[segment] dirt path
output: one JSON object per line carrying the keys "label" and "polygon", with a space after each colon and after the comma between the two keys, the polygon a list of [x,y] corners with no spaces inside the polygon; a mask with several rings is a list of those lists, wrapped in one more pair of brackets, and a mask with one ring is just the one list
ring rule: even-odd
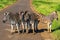
{"label": "dirt path", "polygon": [[46,29],[46,25],[41,23],[39,23],[38,27],[40,31],[36,34],[34,36],[32,33],[28,34],[22,34],[18,35],[17,33],[13,35],[10,35],[10,33],[8,29],[10,29],[10,25],[8,23],[4,24],[2,23],[3,13],[7,11],[10,11],[15,13],[19,11],[20,10],[30,10],[28,11],[33,12],[30,7],[30,3],[29,5],[30,0],[18,0],[15,4],[1,11],[0,12],[0,40],[52,40],[50,33],[49,33],[43,29]]}

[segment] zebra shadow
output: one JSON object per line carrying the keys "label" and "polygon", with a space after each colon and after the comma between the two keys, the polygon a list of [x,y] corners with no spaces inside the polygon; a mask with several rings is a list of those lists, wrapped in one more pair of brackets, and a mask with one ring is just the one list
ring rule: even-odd
{"label": "zebra shadow", "polygon": [[58,28],[52,30],[52,32],[57,31],[55,30],[60,30],[60,26],[56,27]]}
{"label": "zebra shadow", "polygon": [[36,33],[40,33],[48,30],[46,29],[39,29],[41,30],[36,30]]}

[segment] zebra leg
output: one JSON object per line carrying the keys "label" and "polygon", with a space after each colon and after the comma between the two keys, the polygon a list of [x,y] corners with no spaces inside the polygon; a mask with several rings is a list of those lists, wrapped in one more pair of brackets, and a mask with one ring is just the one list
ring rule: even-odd
{"label": "zebra leg", "polygon": [[38,28],[38,22],[36,20],[34,23],[34,29],[37,30],[38,30],[37,26]]}
{"label": "zebra leg", "polygon": [[30,21],[27,21],[27,28],[26,32],[28,33],[30,28],[31,28]]}
{"label": "zebra leg", "polygon": [[28,23],[25,23],[26,34],[27,32],[28,34]]}
{"label": "zebra leg", "polygon": [[13,25],[11,23],[11,33],[12,35],[14,31],[13,30]]}
{"label": "zebra leg", "polygon": [[51,32],[51,27],[52,23],[48,23],[48,32]]}
{"label": "zebra leg", "polygon": [[17,30],[20,35],[20,31],[19,24],[16,24]]}
{"label": "zebra leg", "polygon": [[50,33],[51,31],[51,24],[50,26]]}
{"label": "zebra leg", "polygon": [[24,34],[24,25],[25,25],[22,21],[22,28]]}
{"label": "zebra leg", "polygon": [[47,23],[48,27],[48,33],[50,28],[49,24],[50,23]]}
{"label": "zebra leg", "polygon": [[33,34],[34,32],[35,34],[34,29],[34,23],[32,23]]}

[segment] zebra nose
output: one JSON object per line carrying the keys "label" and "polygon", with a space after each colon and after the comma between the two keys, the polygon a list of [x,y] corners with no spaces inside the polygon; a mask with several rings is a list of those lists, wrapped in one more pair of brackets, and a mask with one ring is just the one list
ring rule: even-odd
{"label": "zebra nose", "polygon": [[4,19],[3,22],[4,23],[5,23]]}

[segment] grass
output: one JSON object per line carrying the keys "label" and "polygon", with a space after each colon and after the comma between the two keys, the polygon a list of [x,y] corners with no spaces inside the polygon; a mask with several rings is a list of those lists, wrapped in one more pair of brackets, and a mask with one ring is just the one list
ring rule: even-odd
{"label": "grass", "polygon": [[10,5],[14,3],[15,2],[17,1],[15,0],[0,0],[0,10],[4,8],[8,5]]}
{"label": "grass", "polygon": [[[33,6],[38,10],[36,11],[43,13],[45,15],[49,15],[49,13],[55,10],[56,10],[60,11],[59,7],[60,9],[60,0],[59,1],[55,0],[54,1],[50,0],[33,0],[33,4],[32,2]],[[56,1],[57,1],[57,2],[56,3]]]}
{"label": "grass", "polygon": [[47,16],[48,15],[52,12],[56,10],[57,12],[58,10],[58,18],[59,20],[58,21],[54,20],[52,26],[52,30],[53,30],[52,34],[53,34],[55,40],[60,40],[60,0],[33,0],[33,2],[32,3],[35,8],[38,12],[43,14]]}
{"label": "grass", "polygon": [[[60,31],[59,33],[60,30],[58,30],[54,32],[53,33],[54,40],[60,40]],[[56,36],[56,34],[57,34],[57,35]]]}

